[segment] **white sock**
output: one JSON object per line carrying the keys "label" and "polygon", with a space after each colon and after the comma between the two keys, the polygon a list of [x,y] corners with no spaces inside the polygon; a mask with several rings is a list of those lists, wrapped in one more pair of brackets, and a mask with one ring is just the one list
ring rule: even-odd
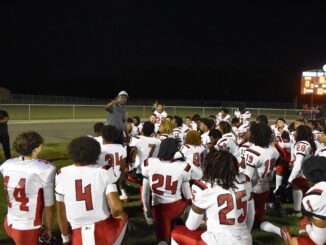
{"label": "white sock", "polygon": [[293,198],[294,204],[293,206],[294,210],[298,212],[301,211],[301,204],[303,196],[303,194],[301,190],[293,190]]}
{"label": "white sock", "polygon": [[282,182],[283,177],[279,175],[276,175],[276,183],[275,187],[274,192],[278,189]]}
{"label": "white sock", "polygon": [[120,190],[122,194],[122,196],[127,196],[127,193],[125,189],[120,189]]}
{"label": "white sock", "polygon": [[280,227],[276,226],[269,222],[265,221],[260,224],[260,229],[267,232],[273,233],[281,237],[282,237],[281,232],[281,231]]}

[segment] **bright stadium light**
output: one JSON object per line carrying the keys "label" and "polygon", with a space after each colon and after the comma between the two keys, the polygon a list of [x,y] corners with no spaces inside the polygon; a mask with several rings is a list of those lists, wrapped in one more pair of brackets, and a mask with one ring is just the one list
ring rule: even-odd
{"label": "bright stadium light", "polygon": [[326,72],[326,63],[323,67],[324,72]]}

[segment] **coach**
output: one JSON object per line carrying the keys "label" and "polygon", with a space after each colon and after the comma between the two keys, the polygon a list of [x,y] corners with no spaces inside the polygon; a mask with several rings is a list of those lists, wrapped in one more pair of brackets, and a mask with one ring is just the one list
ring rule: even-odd
{"label": "coach", "polygon": [[8,128],[7,122],[9,121],[9,116],[6,110],[0,110],[0,142],[2,145],[6,160],[11,158],[10,147],[9,139]]}
{"label": "coach", "polygon": [[121,91],[116,99],[111,100],[106,106],[106,109],[108,113],[107,118],[106,125],[112,125],[116,127],[121,130],[125,130],[126,121],[127,117],[127,112],[125,106],[126,103],[128,98],[129,97],[127,92],[125,91]]}

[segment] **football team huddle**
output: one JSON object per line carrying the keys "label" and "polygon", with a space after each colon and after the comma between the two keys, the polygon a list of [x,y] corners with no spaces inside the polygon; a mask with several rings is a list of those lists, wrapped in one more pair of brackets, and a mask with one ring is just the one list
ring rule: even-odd
{"label": "football team huddle", "polygon": [[[122,204],[129,201],[127,182],[139,183],[140,202],[146,223],[154,226],[158,245],[177,244],[184,245],[199,244],[248,245],[253,243],[251,232],[253,227],[276,234],[284,239],[285,244],[326,244],[326,152],[324,131],[325,121],[304,120],[298,119],[288,125],[283,118],[278,118],[274,124],[270,125],[266,116],[262,115],[251,121],[251,113],[243,107],[236,110],[232,119],[227,109],[221,109],[217,115],[202,119],[199,115],[188,116],[184,118],[168,115],[164,110],[163,104],[157,103],[155,110],[143,124],[138,116],[127,119],[125,131],[118,130],[116,127],[99,123],[94,124],[94,134],[73,139],[68,146],[69,155],[74,164],[58,169],[50,162],[36,158],[42,150],[43,139],[37,132],[28,132],[18,135],[13,144],[13,148],[21,155],[6,161],[0,166],[0,171],[4,178],[8,211],[4,223],[6,233],[18,244],[38,244],[39,240],[51,241],[56,203],[56,211],[63,244],[94,245],[121,244],[127,231],[131,225]],[[273,210],[275,215],[301,217],[299,236],[292,236],[287,226],[280,227],[264,219],[266,208]],[[283,203],[293,202],[293,210],[284,212]]]}

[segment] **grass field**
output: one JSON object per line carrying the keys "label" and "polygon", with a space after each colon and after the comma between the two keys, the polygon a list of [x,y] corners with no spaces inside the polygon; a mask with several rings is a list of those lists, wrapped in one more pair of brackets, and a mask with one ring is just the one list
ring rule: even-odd
{"label": "grass field", "polygon": [[[71,105],[1,105],[1,109],[8,111],[11,120],[36,120],[71,119],[83,119],[106,118],[106,114],[105,107],[100,105],[95,106]],[[202,117],[207,117],[210,115],[216,115],[219,110],[215,107],[195,107],[167,106],[165,109],[169,115],[178,115],[182,117],[189,116],[193,116],[194,114],[198,114]],[[282,117],[290,121],[299,117],[299,110],[281,109],[269,109],[258,108],[250,110],[254,119],[257,115],[265,114],[273,121],[278,118]],[[151,106],[127,106],[127,110],[130,117],[134,116],[138,116],[142,118],[148,118],[152,112],[151,111]],[[230,112],[233,118],[233,109],[229,108]]]}
{"label": "grass field", "polygon": [[[130,185],[129,191],[131,195],[130,201],[124,206],[130,218],[130,220],[135,226],[137,230],[126,235],[124,244],[130,245],[133,244],[142,244],[146,245],[155,244],[155,236],[153,227],[147,225],[143,217],[142,210],[139,205],[139,195],[137,185]],[[66,148],[67,148],[67,143],[59,143],[57,144],[45,144],[43,148],[43,152],[41,153],[40,158],[54,162],[57,168],[70,164],[72,160],[69,160]],[[13,244],[4,232],[2,223],[7,210],[6,203],[6,199],[3,186],[3,180],[1,175],[0,180],[0,223],[1,221],[0,230],[0,244]],[[283,240],[275,235],[263,232],[259,230],[253,230],[252,235],[253,233],[254,244],[265,245],[270,245],[283,244]],[[280,218],[267,215],[266,219],[278,225],[290,225],[292,233],[297,233],[299,220],[298,218],[289,218],[291,217]],[[1,164],[4,160],[1,150],[0,159]],[[58,232],[58,226],[55,220],[55,228]],[[290,206],[286,207],[290,209]]]}

